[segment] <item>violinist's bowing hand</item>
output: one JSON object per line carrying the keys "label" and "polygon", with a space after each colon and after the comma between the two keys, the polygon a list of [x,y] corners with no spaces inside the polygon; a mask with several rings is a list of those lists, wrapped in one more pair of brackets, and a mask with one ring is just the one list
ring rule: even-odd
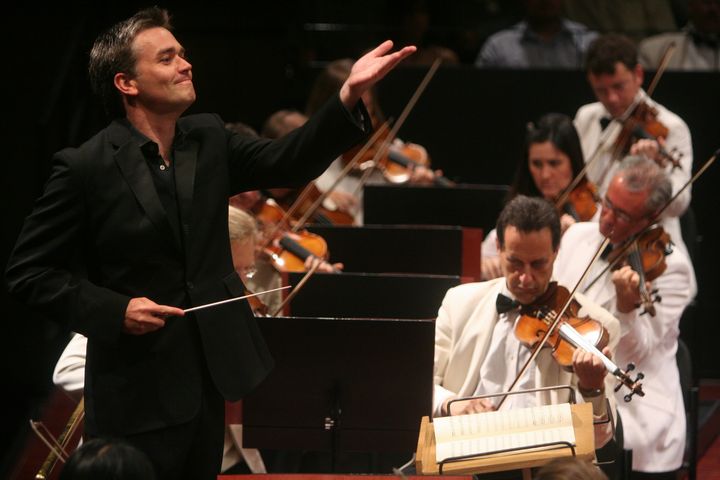
{"label": "violinist's bowing hand", "polygon": [[434,172],[430,169],[424,166],[420,165],[412,169],[409,181],[415,184],[429,184],[433,183],[436,176],[442,176],[442,172],[438,170]]}
{"label": "violinist's bowing hand", "polygon": [[348,77],[340,89],[340,99],[344,106],[349,110],[353,109],[362,95],[381,79],[401,61],[408,56],[416,51],[416,46],[407,46],[393,53],[389,53],[393,46],[392,40],[387,40],[355,62]]}
{"label": "violinist's bowing hand", "polygon": [[448,411],[448,405],[452,398],[446,400],[442,407],[442,412],[448,415],[460,415],[478,413],[487,412],[496,410],[496,408],[488,399],[473,399],[453,402],[449,407],[451,411]]}
{"label": "violinist's bowing hand", "polygon": [[641,155],[658,163],[661,167],[665,167],[667,164],[666,158],[660,154],[660,150],[665,147],[665,141],[662,137],[658,137],[657,140],[649,139],[640,139],[631,146],[630,153],[633,155]]}
{"label": "violinist's bowing hand", "polygon": [[[581,348],[577,348],[573,353],[573,369],[578,378],[578,385],[580,392],[587,391],[585,392],[601,390],[604,388],[604,381],[607,371],[603,361],[595,354]],[[606,357],[611,358],[611,351],[606,347],[601,351]]]}
{"label": "violinist's bowing hand", "polygon": [[129,301],[125,314],[122,331],[132,335],[141,335],[155,331],[161,328],[165,325],[165,318],[171,316],[184,316],[184,310],[175,307],[160,305],[145,297],[133,298]]}
{"label": "violinist's bowing hand", "polygon": [[337,273],[344,268],[344,263],[337,263],[331,264],[317,257],[313,256],[309,256],[305,261],[305,266],[306,270],[310,270],[314,264],[319,262],[319,264],[316,271],[324,273]]}
{"label": "violinist's bowing hand", "polygon": [[641,302],[639,287],[639,275],[630,266],[626,265],[612,273],[612,280],[615,286],[616,294],[616,305],[619,312],[624,313],[628,313],[634,310]]}
{"label": "violinist's bowing hand", "polygon": [[340,210],[346,212],[355,212],[358,207],[358,201],[356,197],[350,193],[334,190],[328,196],[331,206],[335,207],[334,209],[325,204],[325,207],[331,210]]}

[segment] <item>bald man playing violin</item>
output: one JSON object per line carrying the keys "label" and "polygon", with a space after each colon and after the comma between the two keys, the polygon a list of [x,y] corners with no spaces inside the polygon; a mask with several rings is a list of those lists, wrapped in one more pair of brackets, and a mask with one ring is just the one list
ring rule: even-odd
{"label": "bald man playing violin", "polygon": [[[618,392],[618,408],[624,427],[625,448],[633,449],[633,471],[656,478],[672,478],[682,462],[685,443],[685,413],[676,360],[680,319],[684,310],[696,294],[696,285],[690,260],[682,250],[676,248],[664,258],[665,272],[645,286],[649,292],[657,291],[662,300],[654,303],[655,316],[643,313],[640,294],[640,275],[627,264],[615,270],[609,267],[608,260],[614,255],[602,256],[578,290],[610,312],[621,321],[622,336],[616,352],[616,361],[621,367],[632,361],[644,375],[645,397],[626,403],[621,401],[622,392]],[[653,161],[642,157],[626,157],[613,177],[603,199],[599,223],[576,223],[565,232],[555,264],[555,274],[559,281],[570,283],[577,282],[583,271],[605,236],[610,239],[612,250],[618,249],[648,226],[658,211],[670,201],[672,186],[663,169]]]}
{"label": "bald man playing violin", "polygon": [[[494,410],[502,397],[494,397],[449,403],[453,399],[506,392],[532,352],[515,337],[514,327],[520,316],[519,310],[521,306],[534,304],[552,285],[553,266],[560,240],[560,223],[555,207],[546,200],[519,195],[503,208],[497,223],[498,247],[504,276],[487,282],[465,284],[449,290],[441,304],[436,322],[434,372],[434,416],[444,416]],[[577,348],[572,357],[572,372],[567,371],[553,358],[550,348],[543,348],[517,384],[515,390],[570,384],[577,392],[579,401],[592,403],[596,419],[607,418],[607,403],[614,409],[613,381],[598,356]],[[601,323],[609,333],[609,344],[602,352],[610,357],[619,339],[619,323],[612,315],[580,295],[576,299],[582,307],[581,315],[587,315]],[[516,408],[567,402],[569,397],[566,389],[509,396],[501,408]],[[596,427],[596,448],[605,445],[613,435],[609,423]]]}

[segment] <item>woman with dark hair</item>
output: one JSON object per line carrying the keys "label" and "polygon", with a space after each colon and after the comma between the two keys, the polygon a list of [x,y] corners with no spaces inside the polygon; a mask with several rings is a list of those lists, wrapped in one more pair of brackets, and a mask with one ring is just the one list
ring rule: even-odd
{"label": "woman with dark hair", "polygon": [[[525,144],[525,154],[518,166],[506,200],[507,202],[519,194],[535,197],[542,197],[554,204],[584,167],[584,159],[578,135],[571,118],[559,113],[549,113],[542,116],[537,122],[529,124]],[[493,229],[486,237],[482,246],[482,273],[484,279],[491,279],[500,276],[499,261],[496,245],[496,233]],[[570,204],[566,203],[561,209],[561,227],[563,232],[578,220]],[[597,214],[591,220],[596,220]]]}

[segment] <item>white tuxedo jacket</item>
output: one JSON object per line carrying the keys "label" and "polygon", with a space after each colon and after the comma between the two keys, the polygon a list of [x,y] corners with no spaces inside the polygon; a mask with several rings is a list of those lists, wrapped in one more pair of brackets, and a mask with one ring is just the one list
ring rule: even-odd
{"label": "white tuxedo jacket", "polygon": [[[680,316],[696,294],[696,286],[690,260],[681,249],[677,249],[666,257],[667,270],[651,284],[657,290],[663,301],[655,304],[657,316],[642,315],[636,310],[628,314],[619,313],[616,308],[616,296],[610,273],[606,273],[586,292],[584,285],[578,290],[620,319],[622,336],[617,349],[616,362],[623,370],[630,361],[636,364],[637,370],[644,373],[643,387],[646,397],[634,397],[630,403],[623,402],[623,389],[616,394],[618,407],[623,423],[625,449],[633,449],[633,471],[656,472],[674,470],[681,466],[685,443],[686,427],[683,401],[676,360]],[[603,239],[596,223],[585,222],[572,225],[564,234],[554,268],[555,277],[564,285],[575,285]],[[608,263],[600,259],[584,284],[588,284]]]}
{"label": "white tuxedo jacket", "polygon": [[[451,397],[474,396],[480,380],[481,365],[487,361],[503,361],[503,359],[491,359],[487,357],[494,325],[499,320],[495,304],[497,295],[502,292],[506,278],[502,277],[487,282],[466,284],[450,289],[443,300],[436,323],[434,373],[434,415],[439,416],[442,402]],[[549,349],[543,349],[535,360],[535,388],[567,384],[577,387],[577,376],[562,369],[552,357]],[[619,322],[607,312],[580,295],[575,298],[584,306],[581,315],[585,313],[603,323],[609,334],[609,347],[614,353],[619,337]],[[569,401],[566,390],[540,392],[539,399],[542,404],[560,403]],[[611,392],[614,384],[609,374],[606,380],[606,394],[614,411],[614,398]],[[579,393],[575,396],[579,402],[584,401]]]}

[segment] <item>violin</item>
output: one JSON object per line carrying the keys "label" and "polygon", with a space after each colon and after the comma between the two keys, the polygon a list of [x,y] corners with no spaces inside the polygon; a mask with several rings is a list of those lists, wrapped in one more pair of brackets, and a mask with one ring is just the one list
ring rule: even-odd
{"label": "violin", "polygon": [[274,241],[264,249],[264,253],[268,258],[271,264],[280,272],[302,272],[306,270],[305,261],[310,257],[316,257],[323,260],[328,259],[328,249],[327,244],[321,236],[305,231],[297,233],[290,233],[284,232]]}
{"label": "violin", "polygon": [[[351,213],[336,206],[332,208],[327,207],[324,203],[314,207],[314,203],[319,199],[322,194],[314,182],[310,182],[305,188],[301,194],[296,200],[297,205],[294,216],[297,221],[307,216],[316,223],[326,225],[354,225],[355,221],[354,217]],[[289,205],[284,207],[287,211],[292,207]]]}
{"label": "violin", "polygon": [[[559,326],[555,331],[551,332],[545,345],[553,349],[552,356],[561,367],[568,371],[572,371],[572,359],[573,353],[576,348],[568,334],[568,327],[573,329],[598,351],[607,345],[609,337],[607,331],[599,321],[588,317],[579,317],[581,306],[574,298],[565,312],[565,318],[560,321]],[[569,291],[555,282],[551,282],[546,292],[531,305],[523,305],[520,311],[521,315],[515,326],[515,335],[522,343],[531,348],[537,343],[548,330],[557,315],[557,311],[569,300]]]}
{"label": "violin", "polygon": [[[625,396],[625,401],[629,401],[634,393],[644,397],[642,386],[639,382],[643,377],[642,373],[634,380],[600,351],[607,345],[609,339],[608,332],[600,322],[589,317],[579,317],[581,306],[573,297],[571,300],[569,290],[551,281],[546,292],[531,305],[523,305],[514,332],[519,341],[530,348],[535,348],[547,333],[548,337],[543,345],[553,348],[552,356],[561,367],[568,371],[572,371],[572,359],[575,349],[581,348],[598,356],[603,362],[607,370],[620,381],[616,391],[624,384],[631,392]],[[569,300],[569,304],[562,318],[558,322],[556,327],[548,333],[556,319],[558,312]],[[631,371],[635,367],[631,364],[626,371]]]}
{"label": "violin", "polygon": [[[297,195],[286,195],[280,199],[266,198],[255,213],[261,222],[276,223],[283,221],[292,222],[300,220],[305,217],[313,222],[324,225],[354,225],[354,217],[351,213],[339,208],[331,209],[321,205],[313,208],[313,205],[322,194],[315,184],[311,182]],[[283,217],[289,212],[288,218]]]}
{"label": "violin", "polygon": [[[273,199],[268,199],[258,213],[257,218],[262,225],[262,240],[259,247],[260,251],[278,272],[301,272],[306,270],[305,261],[310,257],[315,257],[325,261],[329,255],[327,244],[324,239],[320,236],[299,228],[297,223],[292,229],[288,229],[288,215]],[[333,267],[332,271],[336,272],[340,270]]]}
{"label": "violin", "polygon": [[[386,131],[376,137],[375,141],[366,149],[361,158],[356,161],[356,165],[350,173],[357,175],[361,175],[369,169],[377,169],[389,183],[400,184],[409,182],[415,169],[419,167],[431,168],[431,161],[427,151],[422,145],[391,140],[391,132]],[[440,186],[451,186],[455,184],[445,177],[433,173],[433,184]],[[351,161],[358,153],[361,147],[355,147],[341,156],[345,164]]]}
{"label": "violin", "polygon": [[556,207],[563,213],[567,213],[577,221],[591,221],[597,212],[598,208],[599,194],[596,186],[584,177],[583,177],[573,189],[566,194],[561,195],[556,203]]}
{"label": "violin", "polygon": [[665,257],[671,253],[673,245],[669,234],[665,232],[662,226],[656,225],[640,234],[637,238],[633,239],[628,248],[613,249],[608,258],[608,262],[616,269],[628,264],[639,276],[639,289],[643,314],[648,313],[654,317],[656,313],[654,302],[661,301],[661,297],[657,294],[657,290],[648,291],[646,282],[651,282],[660,276],[666,269]]}
{"label": "violin", "polygon": [[[637,139],[647,139],[656,140],[660,137],[667,138],[669,131],[668,127],[657,119],[658,109],[643,100],[636,104],[631,113],[622,123],[622,128],[616,138],[613,148],[614,158],[622,158],[629,152],[632,145]],[[680,162],[683,153],[678,153],[676,149],[669,153],[663,146],[659,146],[659,154],[663,159],[671,164],[673,169],[678,168],[682,168]]]}

